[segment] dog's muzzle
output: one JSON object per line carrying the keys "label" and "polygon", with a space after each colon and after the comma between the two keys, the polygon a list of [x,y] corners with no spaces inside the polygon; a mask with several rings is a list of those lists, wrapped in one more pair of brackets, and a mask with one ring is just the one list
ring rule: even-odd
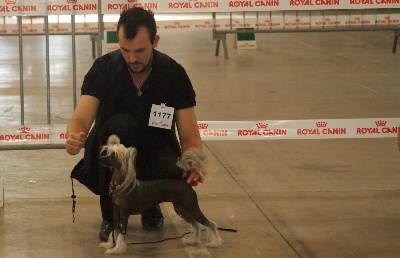
{"label": "dog's muzzle", "polygon": [[118,162],[114,155],[107,155],[107,151],[102,151],[104,152],[101,152],[99,157],[98,160],[100,165],[103,166],[118,169],[118,170],[121,169],[122,164]]}

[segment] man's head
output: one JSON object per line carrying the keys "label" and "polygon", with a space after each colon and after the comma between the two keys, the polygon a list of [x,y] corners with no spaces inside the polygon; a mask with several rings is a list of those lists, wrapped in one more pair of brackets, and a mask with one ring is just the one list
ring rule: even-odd
{"label": "man's head", "polygon": [[133,8],[126,9],[122,11],[117,25],[117,34],[119,34],[120,27],[123,26],[124,30],[123,36],[128,40],[133,40],[136,36],[140,27],[143,27],[147,29],[149,36],[150,41],[153,45],[157,31],[157,29],[154,14],[151,10],[146,10],[142,8],[138,7],[131,7]]}
{"label": "man's head", "polygon": [[159,38],[157,34],[156,24],[153,12],[149,10],[145,10],[139,7],[133,7],[122,11],[117,27],[117,32],[120,48],[125,60],[126,61],[131,72],[139,74],[150,69],[152,58],[153,48],[156,48]]}

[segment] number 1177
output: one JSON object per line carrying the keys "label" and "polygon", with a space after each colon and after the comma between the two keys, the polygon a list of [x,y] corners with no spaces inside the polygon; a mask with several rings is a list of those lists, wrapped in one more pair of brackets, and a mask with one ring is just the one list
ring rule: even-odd
{"label": "number 1177", "polygon": [[154,111],[153,113],[155,117],[165,118],[169,119],[171,115],[170,113],[158,112]]}

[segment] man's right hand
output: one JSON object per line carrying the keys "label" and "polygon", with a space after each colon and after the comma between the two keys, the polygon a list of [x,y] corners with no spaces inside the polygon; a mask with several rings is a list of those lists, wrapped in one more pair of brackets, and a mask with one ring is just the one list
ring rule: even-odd
{"label": "man's right hand", "polygon": [[86,134],[83,132],[79,132],[81,133],[71,133],[67,139],[66,142],[66,149],[67,153],[71,155],[75,155],[79,153],[80,151],[84,146],[86,139]]}

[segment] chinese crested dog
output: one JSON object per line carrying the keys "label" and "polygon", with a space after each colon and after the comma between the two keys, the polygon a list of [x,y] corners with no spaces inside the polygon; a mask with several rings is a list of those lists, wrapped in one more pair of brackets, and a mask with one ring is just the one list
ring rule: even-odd
{"label": "chinese crested dog", "polygon": [[[103,146],[100,153],[99,163],[104,166],[109,167],[112,172],[112,177],[109,190],[112,197],[114,210],[113,221],[114,230],[110,235],[108,241],[100,244],[100,247],[107,249],[106,254],[121,254],[127,252],[127,245],[125,241],[129,216],[139,214],[156,205],[163,202],[172,202],[176,213],[191,225],[191,234],[183,240],[188,244],[194,244],[201,243],[200,238],[201,229],[200,224],[204,226],[207,233],[208,242],[205,246],[214,247],[221,246],[223,242],[218,233],[218,229],[216,224],[205,217],[199,207],[196,193],[192,187],[185,180],[179,179],[151,180],[141,181],[136,179],[135,161],[137,152],[135,148],[127,148],[120,142],[119,137],[115,135],[111,135],[108,139],[107,145]],[[189,149],[183,153],[177,164],[181,168],[185,171],[189,172],[193,166],[197,167],[202,172],[206,166],[205,160],[206,156],[201,150],[193,149]]]}

